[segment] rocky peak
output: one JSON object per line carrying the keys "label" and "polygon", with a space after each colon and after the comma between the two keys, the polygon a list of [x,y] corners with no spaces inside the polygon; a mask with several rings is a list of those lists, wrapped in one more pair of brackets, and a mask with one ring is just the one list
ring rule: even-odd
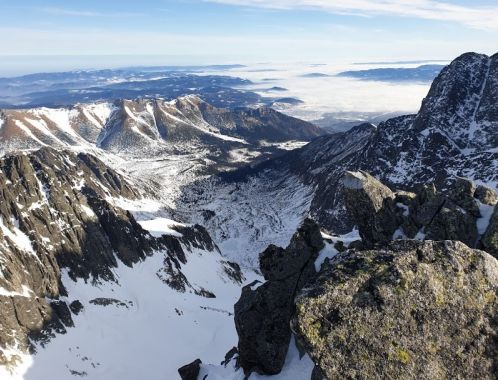
{"label": "rocky peak", "polygon": [[491,57],[482,54],[466,53],[453,61],[449,66],[445,67],[434,81],[414,123],[415,130],[425,135],[438,131],[444,134],[449,138],[461,149],[485,150],[494,148],[498,146],[498,139],[495,132],[498,124],[498,54]]}
{"label": "rocky peak", "polygon": [[260,254],[260,268],[267,282],[257,287],[254,283],[244,287],[240,298],[235,305],[235,324],[239,336],[238,351],[238,363],[247,374],[254,371],[264,374],[276,374],[280,372],[284,364],[291,336],[290,319],[294,310],[293,302],[296,292],[300,289],[316,274],[314,264],[319,252],[324,245],[318,225],[310,220],[306,220],[293,237],[287,249],[270,245],[265,251]]}
{"label": "rocky peak", "polygon": [[346,172],[344,179],[344,195],[347,212],[359,229],[363,242],[367,246],[382,244],[394,239],[404,239],[459,240],[470,246],[483,249],[496,256],[498,252],[498,214],[495,208],[497,200],[496,192],[490,188],[475,183],[465,178],[458,177],[447,180],[444,190],[437,190],[433,183],[425,186],[415,193],[400,191],[394,192],[366,172]]}

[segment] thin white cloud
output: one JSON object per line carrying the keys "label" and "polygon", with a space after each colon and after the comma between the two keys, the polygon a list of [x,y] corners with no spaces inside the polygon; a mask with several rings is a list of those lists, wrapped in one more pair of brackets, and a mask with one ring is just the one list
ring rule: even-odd
{"label": "thin white cloud", "polygon": [[456,5],[446,2],[434,0],[202,0],[205,1],[233,5],[285,10],[296,9],[307,9],[320,10],[340,14],[349,14],[361,16],[370,15],[388,15],[417,18],[430,20],[456,22],[472,28],[481,29],[491,29],[498,30],[498,6],[482,6],[476,5],[470,6]]}
{"label": "thin white cloud", "polygon": [[42,8],[38,8],[37,11],[49,14],[61,16],[87,17],[91,18],[94,17],[133,17],[142,15],[141,13],[123,12],[109,12],[109,13],[84,10],[76,10],[67,8],[47,7]]}

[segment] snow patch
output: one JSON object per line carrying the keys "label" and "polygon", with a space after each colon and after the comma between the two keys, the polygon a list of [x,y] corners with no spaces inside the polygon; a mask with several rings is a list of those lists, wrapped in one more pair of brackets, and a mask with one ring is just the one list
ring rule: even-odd
{"label": "snow patch", "polygon": [[[295,337],[292,336],[284,365],[281,372],[279,374],[271,376],[260,375],[256,373],[252,373],[248,379],[251,380],[299,380],[310,379],[314,366],[314,364],[310,357],[306,354],[301,358],[300,354],[296,346]],[[199,375],[199,379],[202,379],[206,377],[211,380],[244,380],[245,376],[242,369],[235,369],[235,360],[231,360],[226,366],[205,364],[201,365],[201,369]]]}
{"label": "snow patch", "polygon": [[160,217],[150,220],[146,220],[138,221],[138,223],[154,237],[160,237],[163,235],[169,235],[178,237],[182,237],[183,235],[177,231],[171,228],[175,226],[185,227],[186,225],[175,221],[170,219]]}
{"label": "snow patch", "polygon": [[348,171],[347,170],[346,175],[343,179],[343,184],[345,188],[356,190],[362,189],[367,178],[366,177],[363,173],[359,172],[354,172]]}
{"label": "snow patch", "polygon": [[494,211],[495,206],[489,205],[484,204],[478,201],[481,216],[479,219],[478,218],[476,223],[479,235],[483,235],[486,231],[489,225],[491,217]]}
{"label": "snow patch", "polygon": [[17,220],[13,218],[12,223],[13,225],[12,230],[3,223],[3,218],[4,217],[0,216],[0,228],[3,234],[11,240],[19,249],[36,257],[37,257],[36,253],[34,249],[28,236],[22,232],[19,228],[19,224]]}
{"label": "snow patch", "polygon": [[28,298],[33,293],[31,289],[25,285],[21,285],[21,291],[19,292],[13,291],[9,291],[2,287],[0,287],[0,296],[12,297],[16,296]]}

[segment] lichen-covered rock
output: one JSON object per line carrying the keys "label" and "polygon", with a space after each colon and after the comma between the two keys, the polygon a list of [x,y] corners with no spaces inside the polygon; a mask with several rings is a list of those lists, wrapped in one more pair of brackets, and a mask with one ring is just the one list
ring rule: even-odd
{"label": "lichen-covered rock", "polygon": [[452,207],[451,203],[447,202],[444,207],[441,208],[433,218],[431,222],[425,229],[427,239],[434,240],[459,240],[471,247],[477,246],[476,245],[478,234],[476,223],[476,218],[459,207]]}
{"label": "lichen-covered rock", "polygon": [[290,320],[294,310],[294,297],[297,291],[303,287],[305,283],[316,275],[314,263],[319,252],[324,246],[319,227],[310,220],[306,220],[293,237],[289,245],[286,249],[270,245],[260,256],[260,264],[261,270],[267,282],[255,289],[253,284],[248,285],[243,288],[241,297],[235,305],[235,324],[239,337],[238,350],[239,354],[238,365],[242,367],[246,373],[254,371],[265,374],[276,374],[280,372],[284,364],[291,336]]}
{"label": "lichen-covered rock", "polygon": [[498,209],[496,205],[492,215],[488,226],[481,240],[482,245],[484,249],[494,256],[498,258]]}
{"label": "lichen-covered rock", "polygon": [[475,193],[477,188],[476,184],[469,179],[460,177],[456,177],[453,182],[449,191],[446,197],[475,217],[479,217],[480,213],[478,205],[475,197]]}
{"label": "lichen-covered rock", "polygon": [[327,379],[378,379],[382,378],[403,379],[495,379],[498,368],[498,261],[485,252],[471,249],[459,242],[401,240],[390,243],[381,249],[365,251],[349,251],[338,255],[323,268],[317,280],[296,297],[296,314],[293,320],[293,326],[305,348]]}

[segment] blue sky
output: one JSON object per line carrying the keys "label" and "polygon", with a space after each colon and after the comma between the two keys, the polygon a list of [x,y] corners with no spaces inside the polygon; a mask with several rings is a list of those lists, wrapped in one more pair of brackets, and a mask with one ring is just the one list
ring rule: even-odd
{"label": "blue sky", "polygon": [[84,0],[39,0],[8,1],[2,0],[0,6],[2,45],[1,55],[85,56],[93,65],[110,64],[113,56],[126,56],[127,63],[156,63],[156,56],[169,57],[169,62],[189,64],[272,61],[304,61],[311,62],[419,59],[447,59],[469,50],[491,54],[498,51],[498,0],[459,0],[455,1],[417,0],[139,0]]}

